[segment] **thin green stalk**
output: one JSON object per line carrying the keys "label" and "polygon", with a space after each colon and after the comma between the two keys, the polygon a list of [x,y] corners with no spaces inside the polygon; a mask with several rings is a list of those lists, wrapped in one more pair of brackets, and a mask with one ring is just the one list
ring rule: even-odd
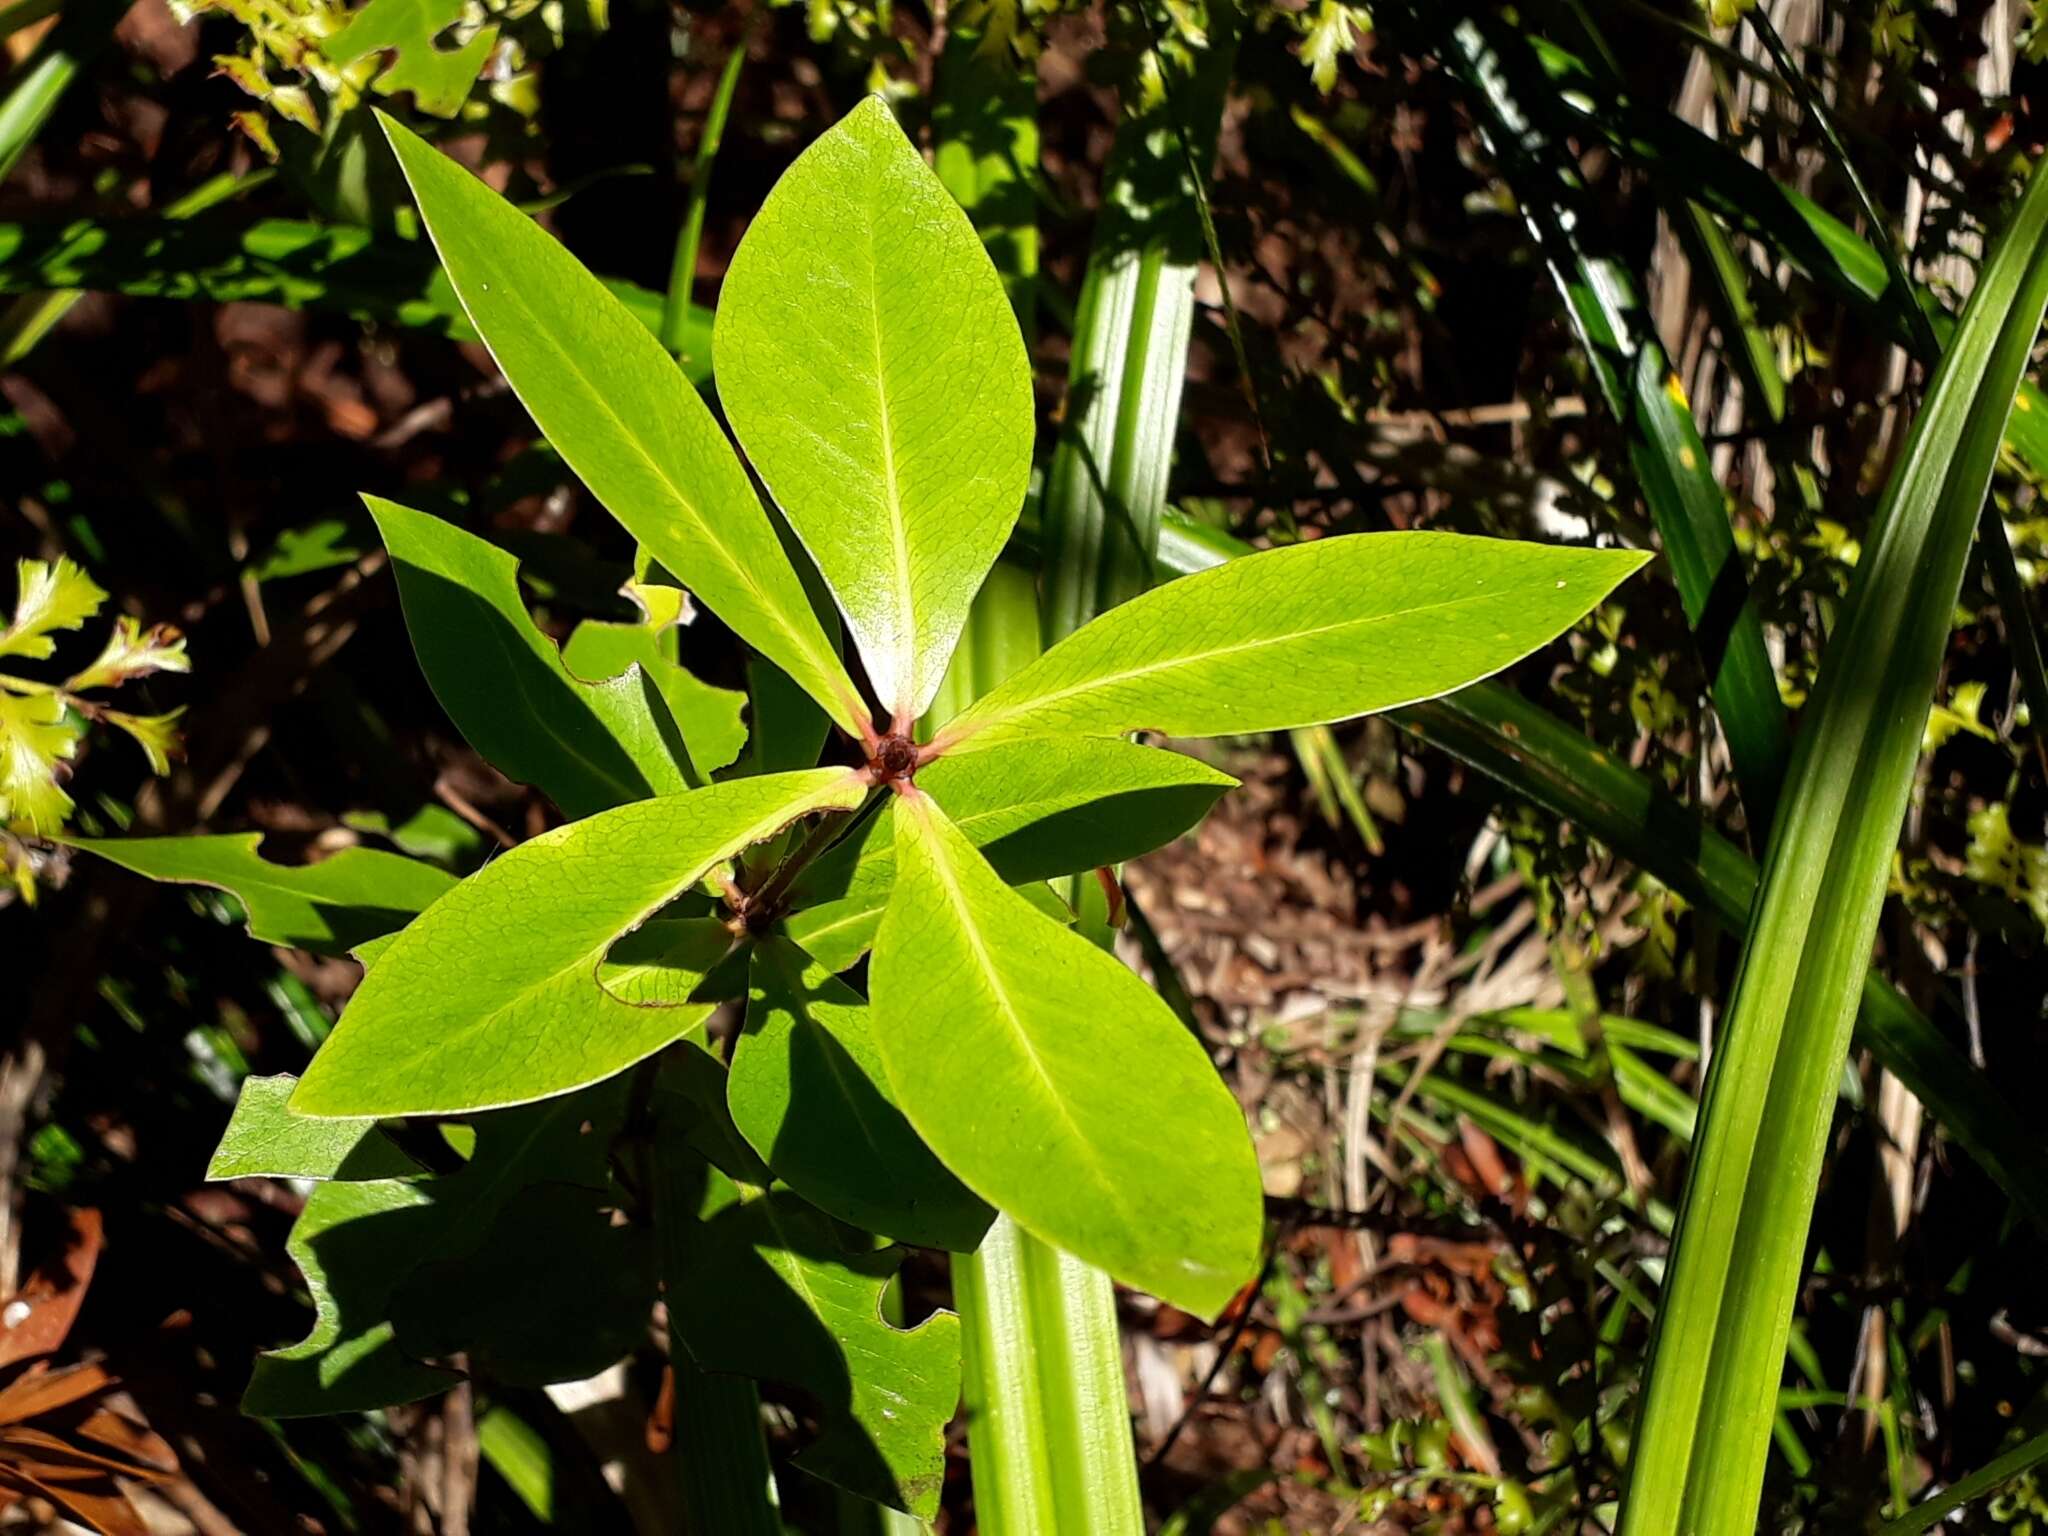
{"label": "thin green stalk", "polygon": [[[1048,644],[1068,635],[1094,614],[1142,592],[1151,583],[1151,556],[1165,499],[1194,310],[1193,285],[1204,247],[1199,206],[1187,168],[1210,157],[1235,48],[1235,30],[1220,24],[1171,104],[1128,116],[1120,126],[1108,165],[1103,205],[1075,315],[1064,422],[1047,471],[1040,513],[1045,577],[1044,633]],[[1216,22],[1228,21],[1227,8],[1217,7]]]}
{"label": "thin green stalk", "polygon": [[[1766,6],[1755,6],[1746,14],[1750,25],[1765,46],[1778,73],[1821,138],[1856,199],[1875,246],[1884,261],[1888,282],[1884,303],[1899,314],[1912,340],[1912,351],[1926,364],[1940,356],[1942,348],[1884,220],[1840,137],[1830,113],[1811,88],[1770,19]],[[2017,669],[2044,769],[2048,767],[2048,671],[2004,521],[1994,500],[1987,497],[1980,512],[1980,539]]]}
{"label": "thin green stalk", "polygon": [[691,301],[713,167],[746,57],[751,28],[729,53],[704,122],[693,163],[685,218],[675,246],[659,331],[660,339],[671,353],[682,355],[691,347]]}
{"label": "thin green stalk", "polygon": [[[1915,337],[1897,309],[1882,302],[1890,283],[1883,257],[1847,225],[1742,157],[1741,152],[1714,140],[1660,109],[1638,108],[1621,88],[1594,79],[1579,60],[1546,40],[1526,39],[1550,85],[1550,105],[1661,182],[1680,186],[1729,225],[1878,321],[1896,341],[1911,346]],[[2048,479],[2048,396],[2030,381],[2022,381],[2008,433],[2014,452],[2035,479]],[[1946,346],[1956,323],[1924,288],[1915,294],[1940,344]],[[1931,367],[1935,356],[1920,359]]]}
{"label": "thin green stalk", "polygon": [[0,182],[6,181],[85,65],[105,47],[126,7],[126,0],[73,0],[69,8],[11,80],[4,97],[0,99]]}
{"label": "thin green stalk", "polygon": [[1875,518],[1800,735],[1720,1044],[1712,1060],[1648,1365],[1622,1515],[1621,1536],[1749,1531],[1755,1524],[1779,1379],[1836,1092],[1970,542],[2026,362],[2048,301],[2048,174],[2037,173],[1965,311]]}
{"label": "thin green stalk", "polygon": [[[1624,429],[1633,466],[1671,563],[1688,623],[1693,628],[1745,807],[1758,834],[1770,824],[1783,774],[1788,733],[1786,714],[1722,496],[1695,421],[1626,268],[1590,244],[1599,223],[1572,168],[1576,162],[1537,119],[1529,84],[1542,81],[1523,33],[1490,15],[1458,21],[1440,41],[1446,59],[1468,86],[1468,99],[1538,243],[1609,409]],[[1429,13],[1418,18],[1433,29],[1440,23]]]}
{"label": "thin green stalk", "polygon": [[1881,1528],[1877,1536],[1915,1536],[1936,1526],[1957,1510],[2048,1459],[2048,1432],[2043,1432],[2003,1454],[1979,1470],[1929,1498]]}

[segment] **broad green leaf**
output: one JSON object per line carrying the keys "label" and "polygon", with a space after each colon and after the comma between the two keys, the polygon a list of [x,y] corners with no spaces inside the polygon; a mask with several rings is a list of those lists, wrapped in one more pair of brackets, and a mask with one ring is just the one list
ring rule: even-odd
{"label": "broad green leaf", "polygon": [[245,1079],[228,1126],[209,1163],[205,1177],[213,1181],[260,1176],[356,1182],[422,1176],[425,1171],[378,1129],[375,1119],[322,1120],[289,1114],[286,1105],[298,1079],[283,1073],[276,1076],[251,1076]]}
{"label": "broad green leaf", "polygon": [[929,1519],[936,1511],[945,1461],[945,1433],[959,1395],[959,1322],[951,1313],[937,1312],[912,1329],[896,1329],[883,1318],[882,1299],[900,1263],[899,1250],[848,1251],[840,1227],[788,1190],[731,1175],[704,1159],[705,1136],[691,1131],[708,1106],[696,1098],[659,1090],[656,1135],[656,1219],[661,1271],[672,1331],[700,1369],[787,1383],[802,1390],[818,1406],[819,1433],[791,1463],[852,1492]]}
{"label": "broad green leaf", "polygon": [[438,1219],[423,1185],[411,1181],[388,1180],[363,1183],[331,1182],[316,1188],[294,1228],[285,1250],[301,1270],[317,1311],[313,1327],[301,1343],[259,1356],[241,1405],[247,1414],[278,1418],[373,1410],[438,1394],[459,1383],[460,1375],[415,1361],[398,1346],[389,1317],[391,1295],[406,1273],[405,1257],[431,1245]]}
{"label": "broad green leaf", "polygon": [[979,1244],[993,1213],[934,1159],[892,1100],[873,1038],[865,1000],[786,941],[770,939],[754,948],[745,1029],[733,1046],[727,1101],[737,1129],[780,1178],[805,1199],[843,1220],[901,1242],[965,1252]]}
{"label": "broad green leaf", "polygon": [[734,763],[745,745],[747,734],[743,718],[745,693],[704,683],[666,651],[667,633],[683,621],[684,594],[676,587],[628,583],[626,592],[642,610],[643,620],[629,625],[587,620],[577,626],[562,649],[562,659],[574,676],[594,681],[618,678],[635,666],[656,686],[685,748],[695,784],[708,783],[713,773]]}
{"label": "broad green leaf", "polygon": [[[616,943],[597,973],[601,986],[615,997],[634,1005],[671,1007],[693,1002],[728,1001],[728,994],[704,995],[705,983],[733,951],[733,935],[718,917],[654,918]],[[745,995],[743,984],[734,995]]]}
{"label": "broad green leaf", "polygon": [[723,283],[713,335],[719,397],[747,454],[835,594],[883,707],[905,723],[921,714],[936,692],[974,594],[1017,520],[1028,478],[1035,430],[1030,364],[1001,282],[966,216],[901,132],[882,98],[870,96],[809,147],[772,190],[735,253]]}
{"label": "broad green leaf", "polygon": [[[938,799],[955,825],[980,849],[1008,885],[1021,885],[1122,862],[1162,846],[1195,825],[1235,779],[1184,754],[1108,739],[1048,738],[1015,742],[932,762],[918,773],[918,784]],[[828,855],[795,887],[800,906],[785,922],[790,936],[831,971],[845,970],[870,946],[895,878],[894,808],[889,806]]]}
{"label": "broad green leaf", "polygon": [[1242,1112],[1200,1045],[1145,983],[1113,957],[1037,913],[998,877],[927,793],[900,797],[896,806],[897,878],[870,963],[873,1032],[895,1099],[927,1144],[965,1184],[1036,1236],[1186,1310],[1212,1319],[1256,1270],[1262,1230],[1261,1183]]}
{"label": "broad green leaf", "polygon": [[297,1112],[331,1117],[458,1113],[543,1099],[609,1076],[699,1026],[712,1006],[638,1007],[601,988],[597,973],[613,944],[722,862],[809,812],[856,807],[865,792],[852,771],[824,769],[735,781],[627,806],[557,829],[512,850],[451,891],[381,954],[313,1062],[292,1101]]}
{"label": "broad green leaf", "polygon": [[376,497],[365,497],[394,564],[409,633],[434,694],[470,744],[508,777],[540,789],[572,817],[689,787],[680,764],[687,760],[657,700],[654,678],[633,668],[606,682],[583,681],[571,672],[556,644],[536,628],[519,593],[517,558],[446,521]]}
{"label": "broad green leaf", "polygon": [[509,1386],[536,1387],[589,1378],[626,1356],[645,1339],[656,1290],[651,1237],[644,1227],[617,1223],[588,1191],[558,1182],[530,1186],[471,1252],[421,1264],[393,1296],[392,1319],[400,1346],[420,1358],[437,1361],[463,1355],[470,1371]]}
{"label": "broad green leaf", "polygon": [[[1738,848],[1653,787],[1649,778],[1596,747],[1580,732],[1498,682],[1482,682],[1442,699],[1398,712],[1391,718],[1404,729],[1458,756],[1521,796],[1579,825],[1694,903],[1713,910],[1733,932],[1746,928],[1757,879],[1757,868]],[[1891,984],[1873,971],[1865,979],[1857,1038],[1915,1094],[2037,1225],[2048,1230],[2048,1157],[2010,1102]],[[1162,525],[1159,576],[1170,580],[1252,554],[1250,547],[1219,531],[1169,513]]]}
{"label": "broad green leaf", "polygon": [[312,1195],[286,1247],[304,1273],[316,1307],[315,1327],[300,1344],[259,1357],[244,1406],[249,1413],[280,1417],[370,1410],[444,1391],[460,1376],[427,1366],[397,1340],[393,1317],[400,1294],[415,1284],[422,1266],[462,1259],[480,1250],[499,1227],[518,1225],[537,1185],[566,1190],[594,1213],[607,1199],[610,1146],[625,1117],[627,1081],[620,1078],[550,1102],[479,1116],[471,1155],[460,1171],[438,1178],[325,1184]]}
{"label": "broad green leaf", "polygon": [[381,850],[347,848],[314,865],[276,865],[259,856],[260,832],[207,836],[110,839],[66,838],[65,843],[156,881],[206,885],[231,892],[245,909],[250,935],[261,941],[339,955],[399,928],[455,885],[453,877],[436,867]]}
{"label": "broad green leaf", "polygon": [[1116,735],[1144,729],[1181,737],[1245,733],[1338,721],[1447,693],[1505,667],[1562,634],[1649,557],[1630,551],[1588,551],[1435,532],[1400,532],[1335,537],[1263,552],[1159,587],[1090,622],[966,711],[934,738],[942,748],[977,750],[998,741],[1055,734]]}
{"label": "broad green leaf", "polygon": [[0,629],[0,657],[46,659],[54,653],[54,631],[78,629],[97,612],[108,595],[79,567],[66,557],[53,563],[24,559],[17,562],[17,591],[15,607],[5,627]]}
{"label": "broad green leaf", "polygon": [[654,557],[743,639],[795,678],[843,728],[856,735],[866,711],[813,611],[742,466],[702,399],[645,325],[532,220],[391,118],[378,114],[464,309],[540,429],[594,494]]}
{"label": "broad green leaf", "polygon": [[1797,742],[1725,1025],[1707,1073],[1695,1145],[1653,1339],[1620,1523],[1625,1536],[1752,1530],[1756,1525],[1773,1415],[1839,1079],[1866,974],[1977,518],[1991,481],[2016,390],[2048,307],[2048,171],[2037,167],[2024,198],[1983,270],[1875,514]]}

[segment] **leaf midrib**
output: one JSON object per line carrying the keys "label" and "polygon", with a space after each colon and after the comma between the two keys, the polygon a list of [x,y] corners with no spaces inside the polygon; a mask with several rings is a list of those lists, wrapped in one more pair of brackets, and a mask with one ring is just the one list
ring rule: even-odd
{"label": "leaf midrib", "polygon": [[1220,658],[1247,654],[1350,629],[1364,629],[1398,622],[1421,615],[1497,600],[1528,588],[1507,585],[1493,591],[1406,608],[1397,612],[1359,617],[1195,652],[1182,653],[1120,672],[1093,675],[1083,681],[1027,698],[1008,711],[993,711],[977,720],[971,713],[960,720],[958,733],[951,735],[951,744],[956,746],[999,725],[1013,725],[1036,711],[1073,697],[1157,673],[1197,665]]}
{"label": "leaf midrib", "polygon": [[[1092,1142],[1076,1122],[1045,1067],[980,935],[979,927],[970,914],[964,889],[955,878],[940,826],[928,817],[919,819],[930,844],[934,874],[946,890],[954,911],[959,914],[959,925],[1007,1023],[1015,1035],[1057,1115],[1071,1133],[1121,1223],[1126,1223],[1129,1212],[1116,1180],[1110,1176],[1093,1151]],[[1032,917],[1045,921],[1035,910]]]}

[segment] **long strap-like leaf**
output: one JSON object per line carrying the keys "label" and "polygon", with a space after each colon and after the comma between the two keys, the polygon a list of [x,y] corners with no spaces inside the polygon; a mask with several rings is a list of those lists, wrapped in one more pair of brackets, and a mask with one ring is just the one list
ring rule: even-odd
{"label": "long strap-like leaf", "polygon": [[1417,12],[1468,89],[1469,102],[1532,230],[1607,404],[1626,434],[1630,458],[1668,555],[1687,618],[1701,651],[1744,805],[1758,831],[1769,825],[1783,774],[1787,735],[1785,712],[1722,496],[1694,419],[1627,269],[1594,245],[1599,218],[1584,204],[1583,189],[1567,169],[1572,163],[1525,98],[1524,81],[1541,76],[1521,34],[1490,16],[1468,16],[1442,35],[1432,7]]}
{"label": "long strap-like leaf", "polygon": [[1753,1529],[1794,1299],[1835,1096],[1973,530],[1986,495],[2017,386],[2048,302],[2048,174],[2037,174],[1965,311],[1876,516],[1799,739],[1724,1031],[1707,1078],[1700,1123],[1653,1341],[1622,1516],[1623,1536],[1749,1531]]}

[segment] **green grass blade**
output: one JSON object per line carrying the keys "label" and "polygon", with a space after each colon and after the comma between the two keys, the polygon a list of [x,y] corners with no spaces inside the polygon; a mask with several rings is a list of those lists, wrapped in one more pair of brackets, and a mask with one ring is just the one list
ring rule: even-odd
{"label": "green grass blade", "polygon": [[[659,334],[665,348],[680,356],[688,350],[691,339],[691,300],[713,168],[747,52],[750,28],[728,54],[702,127],[693,163],[685,216],[673,253],[670,276],[662,311]],[[701,360],[709,363],[708,349]]]}
{"label": "green grass blade", "polygon": [[87,62],[107,44],[127,7],[126,0],[71,0],[62,17],[10,81],[0,103],[0,182],[6,181]]}
{"label": "green grass blade", "polygon": [[1878,511],[1799,740],[1720,1047],[1712,1060],[1675,1244],[1653,1341],[1622,1517],[1622,1536],[1748,1531],[1754,1525],[1791,1312],[1836,1089],[1972,534],[1995,464],[2016,387],[2048,302],[2048,175],[2037,175],[1980,279]]}
{"label": "green grass blade", "polygon": [[1882,1527],[1878,1536],[1915,1536],[1934,1527],[1964,1505],[1992,1491],[2030,1468],[2048,1460],[2048,1433],[2042,1433],[2026,1441]]}
{"label": "green grass blade", "polygon": [[1567,169],[1576,162],[1534,114],[1548,97],[1528,90],[1543,79],[1522,33],[1488,19],[1460,21],[1441,45],[1447,62],[1464,79],[1473,111],[1531,227],[1607,404],[1625,433],[1633,466],[1669,557],[1688,622],[1696,635],[1745,806],[1756,830],[1769,826],[1783,773],[1787,736],[1785,711],[1718,484],[1699,430],[1626,268],[1591,244],[1602,220],[1584,201],[1583,188]]}
{"label": "green grass blade", "polygon": [[1064,638],[1097,613],[1141,593],[1151,582],[1150,559],[1166,494],[1194,309],[1193,285],[1205,243],[1188,160],[1207,161],[1234,53],[1234,38],[1218,34],[1176,94],[1171,107],[1195,142],[1192,156],[1181,149],[1167,103],[1124,119],[1107,168],[1103,206],[1076,311],[1063,427],[1046,472],[1040,524],[1045,576],[1044,634],[1048,644]]}
{"label": "green grass blade", "polygon": [[[1915,336],[1898,309],[1883,304],[1889,281],[1884,256],[1843,222],[1726,146],[1661,110],[1641,109],[1591,76],[1578,58],[1540,39],[1529,42],[1552,87],[1552,98],[1580,130],[1589,131],[1660,181],[1685,187],[1688,195],[1801,272],[1875,318],[1901,344],[1912,346]],[[2035,477],[2048,477],[2048,397],[2033,382],[2022,380],[2007,431],[2014,452]],[[1956,324],[1926,289],[1915,292],[1939,344],[1947,346]]]}

